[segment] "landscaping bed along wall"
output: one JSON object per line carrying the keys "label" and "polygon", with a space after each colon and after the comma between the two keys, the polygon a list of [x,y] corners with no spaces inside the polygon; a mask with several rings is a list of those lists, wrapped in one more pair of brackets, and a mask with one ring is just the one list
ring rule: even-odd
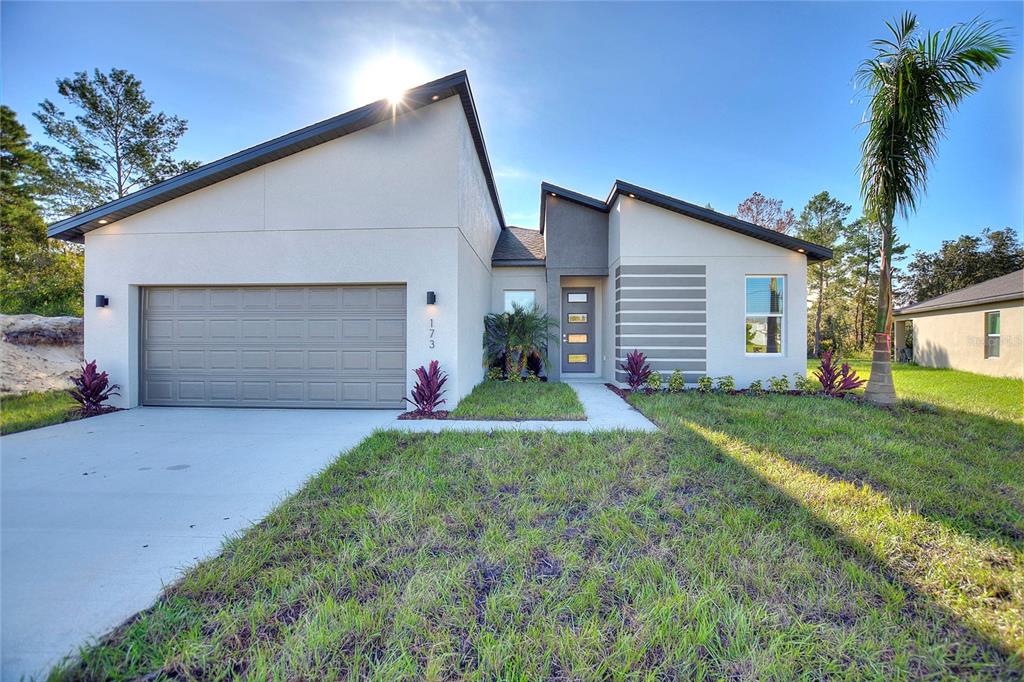
{"label": "landscaping bed along wall", "polygon": [[29,315],[0,315],[0,352],[2,359],[0,366],[0,395],[6,395],[71,388],[70,376],[80,372],[83,362],[83,319],[76,317],[45,317]]}

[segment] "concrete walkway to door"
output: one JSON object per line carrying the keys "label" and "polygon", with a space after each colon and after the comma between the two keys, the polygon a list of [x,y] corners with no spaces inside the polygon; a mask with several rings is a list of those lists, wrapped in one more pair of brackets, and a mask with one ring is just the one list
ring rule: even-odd
{"label": "concrete walkway to door", "polygon": [[467,431],[531,431],[552,430],[558,432],[588,432],[612,430],[630,430],[650,432],[657,431],[657,426],[603,384],[596,382],[566,382],[575,390],[584,408],[587,420],[567,421],[550,421],[446,420],[395,420],[388,428],[416,432]]}
{"label": "concrete walkway to door", "polygon": [[0,548],[0,616],[1,680],[45,675],[48,668],[95,636],[102,635],[136,612],[150,606],[166,584],[176,579],[185,567],[219,552],[225,537],[243,530],[266,514],[307,479],[378,428],[388,426],[399,412],[392,410],[288,410],[144,407],[6,436],[0,439],[2,542]]}

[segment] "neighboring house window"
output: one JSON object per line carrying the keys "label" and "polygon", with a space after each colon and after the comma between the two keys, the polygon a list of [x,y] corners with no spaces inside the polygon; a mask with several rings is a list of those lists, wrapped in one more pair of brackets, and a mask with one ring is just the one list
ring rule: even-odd
{"label": "neighboring house window", "polygon": [[998,358],[1000,354],[1000,312],[990,312],[985,314],[985,328],[986,332],[985,355],[986,358]]}
{"label": "neighboring house window", "polygon": [[535,290],[504,290],[504,308],[505,312],[510,312],[513,308],[514,303],[525,309],[532,309],[535,304]]}
{"label": "neighboring house window", "polygon": [[781,354],[783,347],[783,324],[785,289],[785,280],[783,276],[746,276],[746,296],[745,338],[746,354]]}

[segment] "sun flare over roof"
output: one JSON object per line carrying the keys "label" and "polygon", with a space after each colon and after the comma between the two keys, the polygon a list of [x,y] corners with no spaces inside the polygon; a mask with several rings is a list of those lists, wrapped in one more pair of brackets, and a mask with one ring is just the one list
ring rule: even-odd
{"label": "sun flare over roof", "polygon": [[355,81],[355,97],[360,105],[386,98],[393,106],[400,104],[405,91],[409,88],[423,83],[429,80],[428,72],[420,63],[392,52],[386,55],[367,62],[357,73]]}

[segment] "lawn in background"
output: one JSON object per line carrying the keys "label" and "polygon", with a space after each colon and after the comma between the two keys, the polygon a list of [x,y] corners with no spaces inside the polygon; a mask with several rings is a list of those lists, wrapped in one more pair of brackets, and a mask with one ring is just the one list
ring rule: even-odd
{"label": "lawn in background", "polygon": [[583,407],[572,387],[565,383],[545,382],[513,382],[487,380],[477,385],[471,393],[463,399],[451,414],[453,418],[474,419],[522,420],[529,419],[554,420],[582,420],[586,418]]}
{"label": "lawn in background", "polygon": [[[958,370],[930,368],[904,363],[893,363],[893,377],[896,391],[899,398],[972,413],[1024,421],[1024,380],[982,375]],[[871,359],[848,360],[851,367],[863,378],[870,377]],[[808,360],[808,375],[819,366],[819,359]]]}
{"label": "lawn in background", "polygon": [[79,405],[64,391],[49,391],[22,394],[0,398],[0,433],[8,434],[55,424],[77,418],[75,410]]}
{"label": "lawn in background", "polygon": [[662,433],[375,434],[340,459],[245,535],[229,541],[220,556],[194,567],[149,609],[92,647],[55,677],[67,679],[195,678],[306,679],[358,678],[393,679],[825,678],[1006,678],[1021,674],[1024,636],[1019,615],[1024,604],[1024,441],[1018,424],[965,413],[945,415],[809,397],[706,396],[694,393],[632,397],[636,405],[666,429]]}

